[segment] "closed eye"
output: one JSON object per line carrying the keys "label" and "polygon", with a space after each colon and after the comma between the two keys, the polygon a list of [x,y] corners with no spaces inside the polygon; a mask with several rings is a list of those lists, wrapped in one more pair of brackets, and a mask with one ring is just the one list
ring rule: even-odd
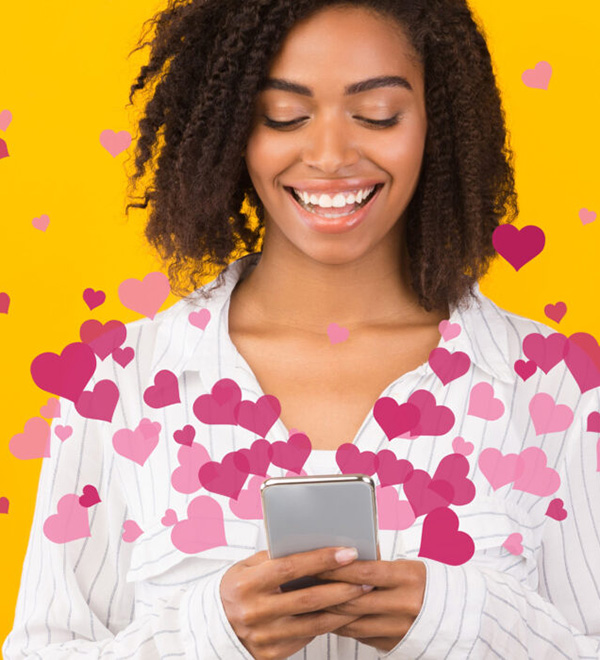
{"label": "closed eye", "polygon": [[[263,115],[264,123],[267,127],[278,129],[284,129],[294,127],[309,118],[305,117],[287,121],[277,121],[272,119],[265,115]],[[383,128],[393,126],[398,123],[401,113],[398,113],[390,118],[382,120],[375,120],[356,116],[355,118],[372,126],[383,127]]]}

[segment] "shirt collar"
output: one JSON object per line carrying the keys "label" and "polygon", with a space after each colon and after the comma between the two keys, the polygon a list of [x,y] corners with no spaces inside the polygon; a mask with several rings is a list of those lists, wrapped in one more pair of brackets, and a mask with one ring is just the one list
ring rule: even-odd
{"label": "shirt collar", "polygon": [[[240,359],[236,348],[229,338],[228,323],[230,296],[238,281],[247,276],[259,261],[261,252],[248,254],[232,262],[212,281],[157,316],[154,321],[160,323],[154,347],[148,384],[152,384],[155,374],[164,369],[169,370],[179,377],[186,371],[199,372],[204,384],[210,389],[214,383],[223,378],[235,379]],[[509,346],[506,313],[482,293],[477,282],[474,286],[475,299],[466,296],[459,305],[451,306],[449,321],[461,325],[461,333],[448,341],[440,340],[440,346],[451,352],[460,350],[468,354],[473,363],[492,377],[508,383],[514,383],[516,375],[509,359]],[[205,308],[210,312],[210,319],[204,330],[193,325],[189,319],[190,314]],[[208,300],[200,294],[202,290],[212,294]]]}

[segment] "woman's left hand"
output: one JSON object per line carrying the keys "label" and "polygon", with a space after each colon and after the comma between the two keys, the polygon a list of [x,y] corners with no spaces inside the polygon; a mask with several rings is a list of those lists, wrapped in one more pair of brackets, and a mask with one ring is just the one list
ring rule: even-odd
{"label": "woman's left hand", "polygon": [[391,561],[366,561],[356,560],[350,565],[318,574],[318,578],[356,584],[372,585],[376,588],[346,603],[329,608],[325,611],[343,614],[360,615],[358,619],[333,631],[336,634],[356,639],[379,650],[388,652],[396,646],[408,631],[421,609],[423,601],[426,581],[426,567],[422,561],[400,560]]}

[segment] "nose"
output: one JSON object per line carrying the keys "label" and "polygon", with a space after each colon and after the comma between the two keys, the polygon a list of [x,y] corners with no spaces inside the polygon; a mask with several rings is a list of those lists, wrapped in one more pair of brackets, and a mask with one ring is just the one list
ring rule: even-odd
{"label": "nose", "polygon": [[322,116],[313,121],[311,128],[306,136],[306,141],[303,150],[303,160],[306,165],[324,172],[333,173],[355,164],[360,158],[360,151],[356,142],[355,137],[346,125],[343,119],[337,115],[328,117]]}

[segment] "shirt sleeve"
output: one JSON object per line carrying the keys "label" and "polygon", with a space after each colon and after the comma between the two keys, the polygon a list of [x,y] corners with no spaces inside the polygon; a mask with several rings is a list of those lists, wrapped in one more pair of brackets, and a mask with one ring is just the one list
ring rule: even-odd
{"label": "shirt sleeve", "polygon": [[[133,544],[123,541],[123,523],[129,516],[111,442],[114,426],[109,423],[81,418],[70,401],[61,400],[62,418],[52,423],[50,456],[43,460],[32,527],[24,564],[13,627],[3,646],[3,657],[7,660],[35,657],[45,659],[77,658],[201,658],[219,659],[252,658],[235,634],[224,613],[219,592],[220,579],[232,563],[213,562],[208,573],[183,585],[162,587],[164,596],[151,603],[140,603],[136,596],[136,584],[126,580]],[[53,542],[44,534],[44,523],[49,516],[56,514],[58,501],[66,494],[82,495],[84,485],[93,485],[97,490],[101,501],[86,509],[89,521],[89,535],[61,543]],[[73,427],[72,435],[62,442],[54,432],[57,423]]]}
{"label": "shirt sleeve", "polygon": [[593,410],[600,411],[600,394],[594,389],[585,413],[567,436],[567,443],[560,470],[561,488],[554,496],[563,499],[567,517],[561,521],[545,519],[538,566],[540,577],[537,592],[506,571],[495,570],[487,558],[475,556],[463,566],[450,566],[424,558],[427,569],[427,584],[422,609],[409,631],[395,648],[379,657],[391,660],[410,659],[428,660],[478,658],[596,660],[600,659],[600,474],[596,460],[597,434],[586,432],[587,414]]}

